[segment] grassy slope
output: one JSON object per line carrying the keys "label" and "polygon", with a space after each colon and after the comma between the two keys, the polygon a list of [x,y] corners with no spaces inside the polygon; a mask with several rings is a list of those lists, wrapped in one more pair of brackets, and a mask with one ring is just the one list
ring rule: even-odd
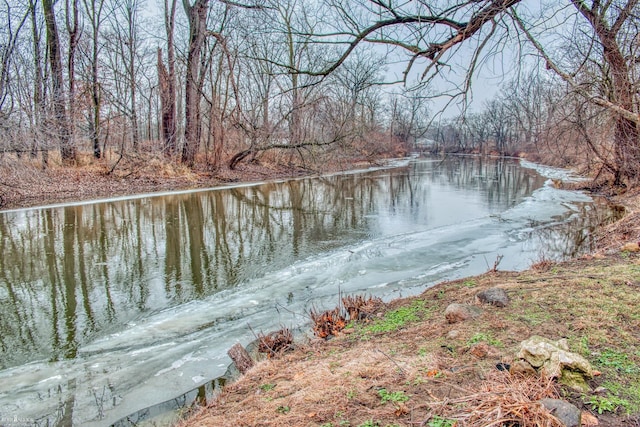
{"label": "grassy slope", "polygon": [[[190,426],[409,426],[413,425],[446,426],[457,420],[459,425],[487,425],[490,420],[525,414],[523,419],[552,426],[555,422],[530,402],[542,396],[557,395],[594,414],[602,426],[638,425],[640,412],[640,256],[625,253],[605,257],[588,257],[521,273],[494,273],[438,285],[418,297],[391,302],[384,315],[371,322],[356,324],[345,335],[326,341],[313,340],[278,358],[262,362],[237,382],[227,387],[219,399],[187,421]],[[589,383],[593,389],[604,387],[606,391],[581,395],[538,380],[514,379],[496,369],[496,363],[513,361],[520,342],[532,335],[541,335],[552,339],[567,338],[572,351],[583,354],[602,374]],[[474,303],[476,292],[496,286],[506,289],[512,303],[505,308],[484,307],[482,317],[464,323],[448,324],[443,315],[446,306],[451,302]]]}

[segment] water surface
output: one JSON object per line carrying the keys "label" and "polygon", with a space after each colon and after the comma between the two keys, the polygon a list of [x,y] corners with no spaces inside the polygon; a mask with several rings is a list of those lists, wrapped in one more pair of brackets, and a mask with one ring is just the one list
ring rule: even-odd
{"label": "water surface", "polygon": [[401,167],[256,185],[0,213],[0,419],[30,419],[40,425],[108,425],[140,409],[170,399],[223,374],[229,363],[226,352],[235,342],[249,343],[255,331],[305,324],[308,309],[335,307],[339,293],[371,293],[386,299],[417,294],[434,282],[485,272],[502,255],[499,269],[523,269],[541,258],[561,258],[589,248],[589,231],[611,213],[580,193],[554,189],[547,175],[562,172],[523,167],[517,161],[457,157],[441,160],[407,162]]}

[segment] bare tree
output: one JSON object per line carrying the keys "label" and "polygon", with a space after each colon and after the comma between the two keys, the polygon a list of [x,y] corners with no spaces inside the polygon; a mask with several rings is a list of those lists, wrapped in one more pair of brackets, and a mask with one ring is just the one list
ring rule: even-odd
{"label": "bare tree", "polygon": [[201,99],[199,79],[202,65],[201,60],[202,49],[207,31],[206,25],[209,8],[209,0],[197,0],[192,4],[187,0],[183,0],[183,6],[189,22],[189,40],[186,67],[185,90],[185,133],[182,154],[182,162],[190,166],[194,165],[196,155],[200,147],[201,125],[201,118],[200,103]]}
{"label": "bare tree", "polygon": [[111,31],[106,42],[110,55],[109,59],[113,82],[116,86],[116,95],[111,97],[111,102],[128,118],[130,125],[131,144],[134,151],[138,150],[140,142],[140,115],[138,103],[138,91],[141,74],[144,74],[146,65],[141,46],[143,41],[140,35],[140,11],[143,0],[126,0],[124,1],[114,1],[109,16]]}
{"label": "bare tree", "polygon": [[429,98],[426,92],[430,89],[428,88],[405,90],[392,96],[391,103],[390,131],[392,138],[396,138],[402,143],[407,145],[413,144],[419,139],[425,136],[429,123]]}
{"label": "bare tree", "polygon": [[376,116],[380,112],[381,84],[384,80],[384,74],[383,58],[373,52],[356,52],[333,75],[331,79],[326,81],[328,92],[333,95],[333,108],[338,109],[343,116],[342,120],[350,122],[350,127],[359,128],[359,132],[365,132],[380,124],[382,118]]}
{"label": "bare tree", "polygon": [[[236,46],[230,42],[233,37],[227,33],[227,26],[239,27],[240,23],[236,20],[229,5],[222,4],[219,10],[210,24],[215,30],[208,31],[208,36],[205,40],[206,62],[200,73],[199,89],[204,95],[207,91],[209,95],[204,97],[209,107],[203,115],[203,123],[207,114],[206,157],[206,163],[212,170],[218,170],[222,164],[223,150],[227,141],[227,132],[225,122],[229,121],[246,130],[244,126],[245,120],[241,118],[243,114],[242,99],[252,97],[249,90],[244,92],[244,96],[240,97],[239,82],[239,74],[236,70],[239,56]],[[257,127],[256,122],[252,121],[252,128]],[[204,89],[207,82],[209,86],[208,90]]]}
{"label": "bare tree", "polygon": [[6,16],[4,20],[5,29],[3,30],[2,39],[0,46],[0,125],[4,117],[3,108],[9,96],[9,86],[11,62],[14,58],[14,53],[19,34],[26,21],[29,16],[29,12],[23,13],[16,26],[14,24],[14,11],[9,3],[5,0]]}
{"label": "bare tree", "polygon": [[100,30],[103,20],[103,15],[105,4],[104,0],[83,0],[86,15],[88,16],[91,29],[91,53],[89,56],[90,67],[91,71],[90,76],[90,83],[91,105],[89,125],[89,130],[93,151],[93,156],[97,159],[101,158],[100,140],[101,114],[102,96],[99,77]]}
{"label": "bare tree", "polygon": [[29,6],[32,30],[33,55],[34,75],[33,85],[34,123],[35,129],[32,129],[33,137],[31,152],[31,156],[35,158],[39,147],[42,151],[42,162],[44,168],[48,163],[48,147],[40,143],[40,136],[44,129],[43,124],[45,113],[44,79],[43,64],[41,53],[41,34],[37,12],[37,0],[29,0]]}
{"label": "bare tree", "polygon": [[59,143],[61,158],[64,164],[76,163],[76,148],[72,140],[67,113],[61,52],[60,39],[55,16],[54,4],[54,0],[42,0],[43,9],[45,20],[47,38],[46,39],[47,51],[49,60],[55,121],[55,127],[52,135]]}
{"label": "bare tree", "polygon": [[548,82],[543,79],[539,68],[535,67],[520,78],[509,81],[501,90],[500,97],[510,115],[513,120],[514,130],[514,137],[517,137],[519,145],[523,146],[526,150],[534,150],[538,148],[545,124],[545,119],[548,111],[547,98],[546,100]]}
{"label": "bare tree", "polygon": [[[238,152],[231,158],[229,165],[232,169],[245,158],[253,159],[259,153],[275,149],[282,150],[286,153],[288,165],[292,165],[296,153],[303,159],[302,154],[304,150],[332,145],[335,141],[344,141],[346,134],[337,131],[344,129],[341,122],[319,124],[320,113],[338,118],[322,106],[329,100],[330,94],[328,89],[323,95],[319,79],[297,71],[323,61],[323,53],[318,46],[313,44],[310,35],[317,23],[312,17],[317,14],[311,9],[318,6],[296,0],[286,1],[269,1],[261,12],[258,22],[253,28],[252,51],[248,53],[248,60],[258,63],[251,68],[258,73],[265,71],[271,74],[270,78],[255,83],[264,93],[260,107],[257,103],[250,107],[253,111],[261,109],[263,116],[262,123],[268,123],[268,132],[264,133],[266,127],[256,127],[249,123],[243,123],[242,128],[249,137],[249,147]],[[259,49],[254,48],[265,41],[269,44]]]}
{"label": "bare tree", "polygon": [[162,56],[162,50],[158,47],[157,58],[157,65],[159,85],[159,90],[161,102],[161,119],[163,146],[164,153],[168,156],[173,156],[177,148],[176,143],[177,129],[176,94],[175,47],[174,38],[176,6],[177,0],[171,0],[170,4],[168,0],[164,0],[164,14],[165,28],[167,39],[167,64],[165,66]]}
{"label": "bare tree", "polygon": [[[622,185],[625,179],[636,179],[640,171],[640,101],[637,90],[637,28],[640,23],[638,0],[610,1],[603,4],[599,1],[570,0],[578,15],[575,19],[582,18],[581,24],[576,31],[574,40],[579,39],[587,27],[590,36],[586,41],[586,48],[582,49],[583,56],[578,64],[563,64],[553,58],[549,52],[534,34],[531,27],[516,11],[510,12],[514,21],[546,63],[547,68],[551,70],[568,84],[574,92],[589,102],[604,108],[612,115],[615,129],[613,141],[613,156],[610,163],[613,167],[614,185]],[[602,65],[598,67],[604,79],[593,79],[594,75],[589,73],[589,79],[585,81],[579,78],[594,61]],[[603,80],[607,81],[604,86],[600,84]]]}
{"label": "bare tree", "polygon": [[77,149],[75,138],[77,117],[76,116],[76,86],[77,82],[76,75],[76,55],[81,38],[82,32],[79,19],[79,0],[65,0],[65,24],[68,36],[67,65],[68,97],[67,95],[68,113],[68,118],[69,140],[76,151]]}

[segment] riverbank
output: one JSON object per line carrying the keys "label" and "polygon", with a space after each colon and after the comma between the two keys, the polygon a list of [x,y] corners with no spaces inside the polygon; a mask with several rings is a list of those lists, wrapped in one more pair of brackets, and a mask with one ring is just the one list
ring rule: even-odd
{"label": "riverbank", "polygon": [[211,188],[232,183],[245,183],[305,176],[311,176],[357,168],[366,168],[380,163],[378,161],[355,158],[332,162],[302,166],[290,166],[272,162],[254,163],[242,163],[233,171],[225,167],[220,170],[192,169],[180,164],[155,157],[144,157],[137,162],[129,160],[113,170],[101,162],[88,159],[73,167],[64,167],[53,164],[44,170],[39,163],[25,160],[14,163],[5,157],[0,164],[0,210],[15,209],[69,202],[76,202],[159,192]]}
{"label": "riverbank", "polygon": [[[236,382],[226,387],[221,396],[181,425],[188,426],[411,426],[559,425],[536,401],[548,397],[566,400],[582,411],[583,425],[618,426],[637,426],[640,420],[640,257],[635,252],[623,251],[606,255],[588,256],[560,264],[541,263],[525,273],[492,272],[479,276],[437,285],[417,297],[393,301],[371,320],[355,322],[332,340],[313,339],[295,345],[295,350],[261,362]],[[590,391],[579,392],[536,377],[521,377],[504,371],[505,365],[513,365],[521,342],[536,334],[553,340],[566,339],[570,350],[585,357],[599,374],[588,381]],[[469,304],[483,311],[477,318],[450,324],[444,312],[451,303]],[[478,303],[477,293],[496,287],[505,290],[510,301],[504,308]]]}

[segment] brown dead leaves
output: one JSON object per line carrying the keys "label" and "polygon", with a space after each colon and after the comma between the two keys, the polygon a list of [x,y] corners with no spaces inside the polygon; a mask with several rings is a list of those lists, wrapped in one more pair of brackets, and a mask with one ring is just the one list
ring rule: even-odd
{"label": "brown dead leaves", "polygon": [[321,338],[327,338],[330,336],[336,336],[342,331],[343,331],[347,323],[346,318],[341,313],[341,309],[337,308],[336,309],[319,313],[312,309],[310,312],[310,316],[313,324],[312,328],[315,335]]}
{"label": "brown dead leaves", "polygon": [[336,336],[343,332],[349,321],[367,320],[380,308],[385,305],[381,299],[376,297],[365,297],[361,295],[355,296],[346,296],[341,299],[342,307],[338,307],[332,310],[322,312],[318,312],[313,309],[310,310],[309,315],[313,324],[312,329],[314,333],[317,337],[325,339],[331,336]]}

